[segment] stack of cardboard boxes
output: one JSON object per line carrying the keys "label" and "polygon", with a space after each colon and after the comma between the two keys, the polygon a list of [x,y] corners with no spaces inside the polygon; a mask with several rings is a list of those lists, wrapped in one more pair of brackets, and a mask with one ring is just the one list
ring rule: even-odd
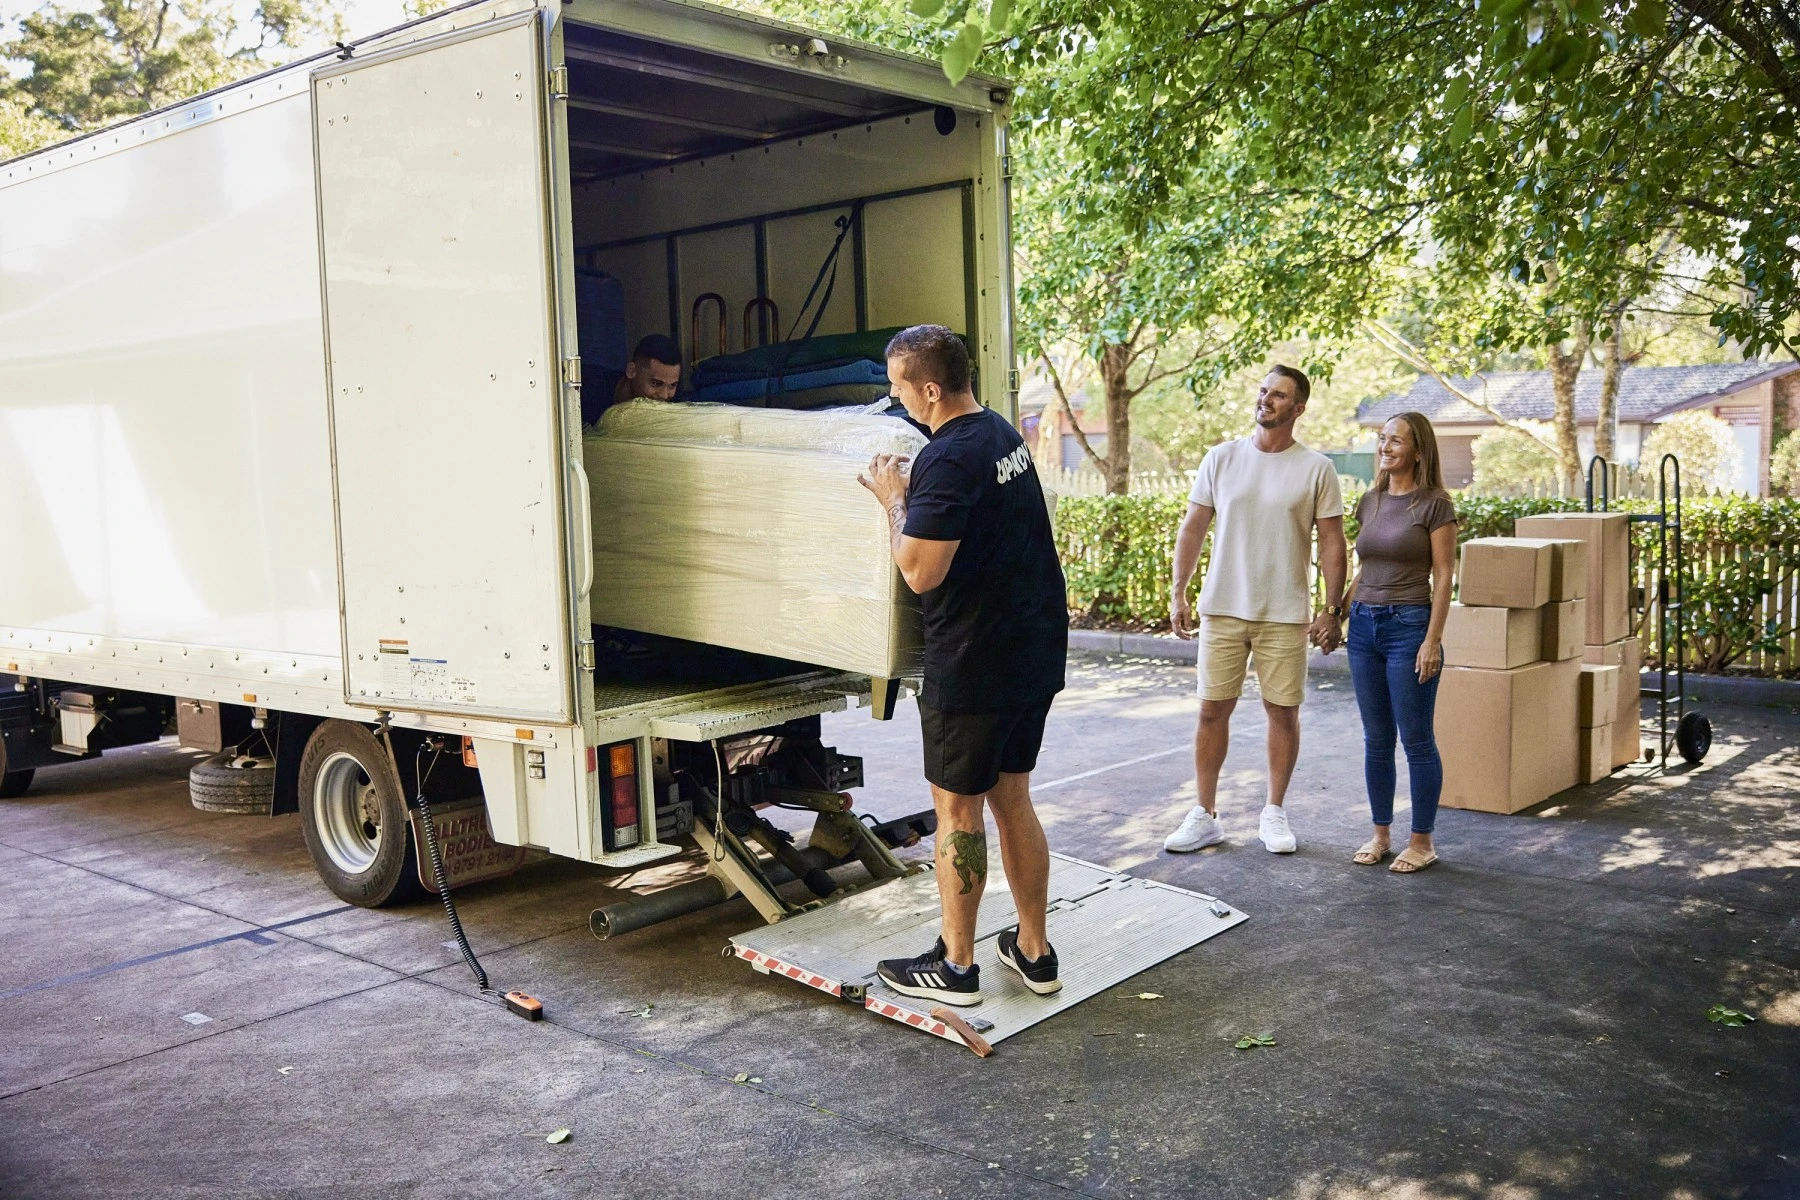
{"label": "stack of cardboard boxes", "polygon": [[[1590,782],[1638,759],[1641,749],[1639,732],[1641,651],[1637,636],[1632,636],[1629,563],[1629,517],[1622,513],[1560,513],[1521,518],[1514,525],[1519,537],[1578,539],[1586,543],[1588,608],[1583,651],[1584,671],[1603,674],[1602,668],[1613,668],[1614,679],[1609,683],[1583,683],[1583,704],[1595,706],[1591,713],[1584,707],[1583,730],[1596,730],[1610,724],[1607,734],[1583,733],[1585,751],[1594,756],[1591,769],[1583,768],[1582,782]],[[1603,737],[1610,746],[1602,753]]]}
{"label": "stack of cardboard boxes", "polygon": [[1519,812],[1578,782],[1593,782],[1637,756],[1637,646],[1628,636],[1627,519],[1623,514],[1560,514],[1518,520],[1515,537],[1473,539],[1462,546],[1458,603],[1452,606],[1443,634],[1444,666],[1434,722],[1444,769],[1444,806],[1503,813]]}
{"label": "stack of cardboard boxes", "polygon": [[1443,635],[1444,669],[1438,695],[1435,724],[1444,771],[1443,805],[1503,813],[1516,812],[1577,783],[1579,766],[1579,691],[1586,612],[1586,542],[1571,539],[1481,538],[1463,544],[1459,602],[1451,607]]}

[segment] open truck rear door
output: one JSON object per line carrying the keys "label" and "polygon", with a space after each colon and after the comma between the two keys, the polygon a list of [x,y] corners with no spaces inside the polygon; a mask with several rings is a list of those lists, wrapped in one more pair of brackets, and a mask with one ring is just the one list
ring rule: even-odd
{"label": "open truck rear door", "polygon": [[558,724],[578,719],[576,654],[591,566],[588,507],[576,444],[578,367],[564,365],[558,303],[560,197],[551,171],[557,130],[548,80],[557,35],[548,14],[532,10],[317,71],[311,79],[347,702],[357,706]]}

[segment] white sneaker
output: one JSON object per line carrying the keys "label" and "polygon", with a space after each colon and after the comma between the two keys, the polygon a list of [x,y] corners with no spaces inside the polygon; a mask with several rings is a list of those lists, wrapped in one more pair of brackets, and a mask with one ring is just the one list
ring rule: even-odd
{"label": "white sneaker", "polygon": [[1273,805],[1265,805],[1260,818],[1260,837],[1268,852],[1280,854],[1294,853],[1297,849],[1297,839],[1291,830],[1285,810],[1281,807]]}
{"label": "white sneaker", "polygon": [[1205,847],[1223,842],[1226,838],[1218,818],[1197,805],[1190,810],[1176,831],[1165,839],[1164,850],[1182,853],[1196,851]]}

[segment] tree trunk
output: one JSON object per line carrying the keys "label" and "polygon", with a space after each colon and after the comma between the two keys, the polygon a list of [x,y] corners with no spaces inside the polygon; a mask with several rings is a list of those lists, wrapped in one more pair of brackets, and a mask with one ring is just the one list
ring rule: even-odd
{"label": "tree trunk", "polygon": [[1553,343],[1547,346],[1554,394],[1553,429],[1557,450],[1558,468],[1567,495],[1575,495],[1580,475],[1580,457],[1575,425],[1575,400],[1577,379],[1589,347],[1591,328],[1586,319],[1574,323],[1570,352],[1564,353],[1561,343]]}
{"label": "tree trunk", "polygon": [[1616,316],[1603,347],[1603,376],[1597,414],[1595,441],[1595,453],[1611,462],[1616,451],[1618,421],[1617,402],[1622,373],[1622,333],[1623,321],[1622,316]]}
{"label": "tree trunk", "polygon": [[1128,380],[1131,347],[1109,343],[1104,346],[1099,362],[1099,374],[1103,386],[1107,428],[1107,450],[1103,466],[1108,494],[1123,495],[1129,492],[1131,473],[1130,426],[1130,404],[1134,395]]}

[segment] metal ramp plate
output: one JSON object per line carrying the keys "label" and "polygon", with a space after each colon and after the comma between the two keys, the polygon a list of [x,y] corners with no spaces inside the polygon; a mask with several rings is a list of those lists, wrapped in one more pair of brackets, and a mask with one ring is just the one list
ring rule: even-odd
{"label": "metal ramp plate", "polygon": [[[997,1043],[1249,919],[1246,914],[1207,895],[1116,872],[1068,856],[1051,853],[1049,934],[1061,958],[1063,989],[1049,998],[1034,994],[997,958],[996,935],[1016,923],[1016,912],[995,855],[976,933],[976,960],[981,968],[983,1003],[954,1011],[990,1043]],[[930,870],[853,894],[840,901],[730,938],[731,952],[762,972],[782,975],[959,1044],[963,1041],[951,1026],[929,1015],[934,1003],[892,993],[875,975],[875,964],[881,959],[913,956],[930,946],[939,926],[936,878]]]}

